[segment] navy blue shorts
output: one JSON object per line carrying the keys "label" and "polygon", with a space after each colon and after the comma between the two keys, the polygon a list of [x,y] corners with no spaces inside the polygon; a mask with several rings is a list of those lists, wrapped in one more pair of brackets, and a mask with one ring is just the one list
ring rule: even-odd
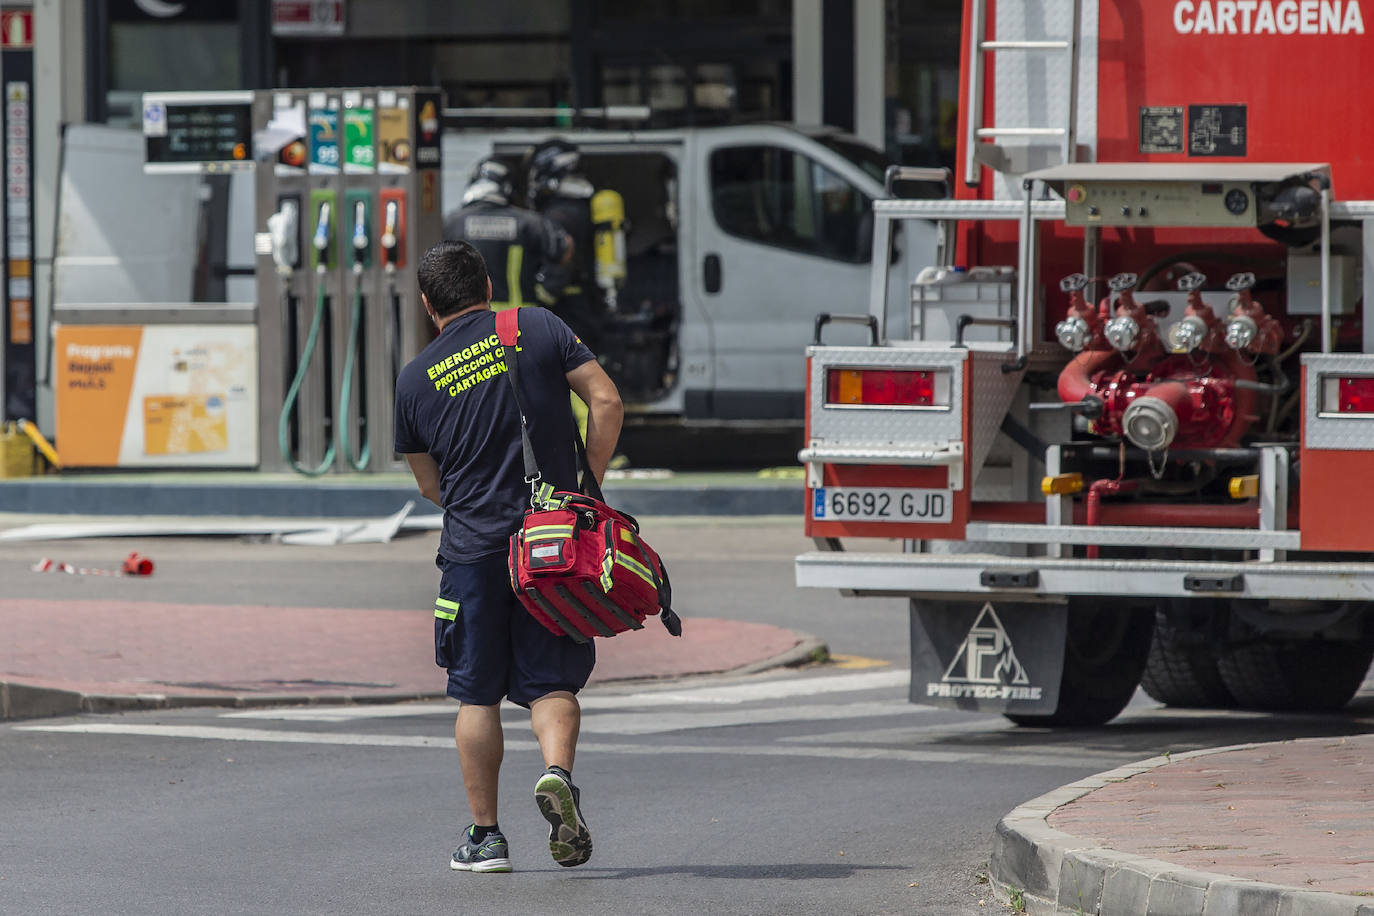
{"label": "navy blue shorts", "polygon": [[500,554],[463,564],[439,556],[435,562],[441,571],[440,594],[435,606],[435,638],[436,664],[448,670],[448,696],[473,705],[497,705],[504,696],[523,707],[554,691],[578,692],[586,684],[595,664],[595,651],[592,641],[581,644],[547,630],[525,610],[512,591],[506,555]]}

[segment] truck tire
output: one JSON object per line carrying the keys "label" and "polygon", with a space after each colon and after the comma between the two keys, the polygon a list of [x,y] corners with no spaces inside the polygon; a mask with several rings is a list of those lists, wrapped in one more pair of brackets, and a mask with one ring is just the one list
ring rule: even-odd
{"label": "truck tire", "polygon": [[1057,707],[1051,714],[1007,713],[1005,717],[1019,726],[1062,727],[1096,727],[1112,719],[1125,707],[1135,693],[1148,656],[1155,619],[1153,607],[1121,608],[1099,598],[1071,598],[1069,602],[1064,663]]}
{"label": "truck tire", "polygon": [[[1180,631],[1163,607],[1156,612],[1154,635],[1140,686],[1150,697],[1167,706],[1213,709],[1233,708],[1237,705],[1218,669],[1217,652],[1205,639],[1205,632]],[[1187,609],[1171,608],[1176,611]]]}
{"label": "truck tire", "polygon": [[1242,708],[1278,711],[1327,711],[1340,709],[1354,696],[1365,678],[1374,655],[1374,641],[1340,642],[1311,639],[1267,639],[1231,647],[1218,657],[1218,668],[1224,683]]}

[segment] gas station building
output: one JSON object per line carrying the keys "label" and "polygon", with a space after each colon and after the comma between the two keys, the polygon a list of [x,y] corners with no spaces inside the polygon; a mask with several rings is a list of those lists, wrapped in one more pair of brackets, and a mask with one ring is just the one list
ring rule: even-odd
{"label": "gas station building", "polygon": [[[959,0],[494,0],[458,4],[418,0],[204,0],[188,4],[163,0],[35,0],[4,4],[2,75],[7,93],[6,298],[0,359],[6,419],[31,418],[50,436],[55,422],[45,335],[52,326],[60,222],[75,219],[61,204],[62,170],[81,160],[67,148],[68,127],[87,125],[128,128],[131,139],[145,126],[144,93],[385,86],[441,89],[444,127],[456,126],[465,112],[495,109],[540,109],[554,113],[553,125],[575,124],[578,110],[610,106],[644,106],[643,128],[709,126],[767,121],[841,127],[905,165],[954,165],[961,5]],[[214,234],[225,220],[199,220],[204,256],[187,291],[169,292],[163,302],[240,302],[251,297],[253,251],[238,252]],[[201,191],[212,207],[231,207],[224,177],[208,176]],[[145,406],[143,422],[154,423],[159,405]],[[264,427],[263,454],[275,449]]]}

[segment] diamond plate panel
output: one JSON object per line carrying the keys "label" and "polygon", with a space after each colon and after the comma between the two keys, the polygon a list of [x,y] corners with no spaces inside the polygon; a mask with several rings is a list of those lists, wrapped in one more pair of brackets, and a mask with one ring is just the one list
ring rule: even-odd
{"label": "diamond plate panel", "polygon": [[[943,346],[938,348],[902,347],[810,347],[807,354],[812,357],[810,384],[812,403],[810,422],[811,443],[824,442],[848,447],[885,446],[912,447],[962,440],[962,408],[961,401],[966,350]],[[836,366],[896,369],[949,369],[951,373],[951,403],[948,409],[910,409],[875,407],[823,407],[826,369]]]}
{"label": "diamond plate panel", "polygon": [[1022,378],[1023,372],[1003,373],[1001,366],[1008,362],[1008,355],[982,351],[972,351],[972,402],[970,406],[971,458],[970,476],[976,480],[992,446]]}
{"label": "diamond plate panel", "polygon": [[[994,72],[994,120],[986,126],[1007,127],[1060,128],[1066,125],[1070,68],[1068,51],[1006,51],[996,53]],[[997,3],[995,12],[994,37],[998,40],[1061,41],[1073,35],[1072,0],[1024,0],[1014,3]],[[1076,133],[1079,146],[1087,146],[1087,161],[1095,159],[1097,117],[1098,0],[1083,0],[1080,36]],[[1000,138],[997,142],[1005,147],[1047,144],[1050,165],[1060,162],[1059,138]],[[995,194],[998,199],[1020,199],[1022,195],[1019,175],[995,174]]]}
{"label": "diamond plate panel", "polygon": [[1303,395],[1305,420],[1303,445],[1308,449],[1350,451],[1374,450],[1374,417],[1324,415],[1319,412],[1322,376],[1361,375],[1374,375],[1374,355],[1356,354],[1304,354],[1301,361],[1307,372],[1307,385]]}

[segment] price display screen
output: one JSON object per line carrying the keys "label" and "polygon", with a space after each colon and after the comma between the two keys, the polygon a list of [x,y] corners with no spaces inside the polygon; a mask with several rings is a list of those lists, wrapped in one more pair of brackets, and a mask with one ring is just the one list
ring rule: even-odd
{"label": "price display screen", "polygon": [[145,94],[143,104],[143,122],[145,142],[145,172],[225,171],[250,168],[252,164],[252,93],[235,92],[208,94],[173,93]]}

